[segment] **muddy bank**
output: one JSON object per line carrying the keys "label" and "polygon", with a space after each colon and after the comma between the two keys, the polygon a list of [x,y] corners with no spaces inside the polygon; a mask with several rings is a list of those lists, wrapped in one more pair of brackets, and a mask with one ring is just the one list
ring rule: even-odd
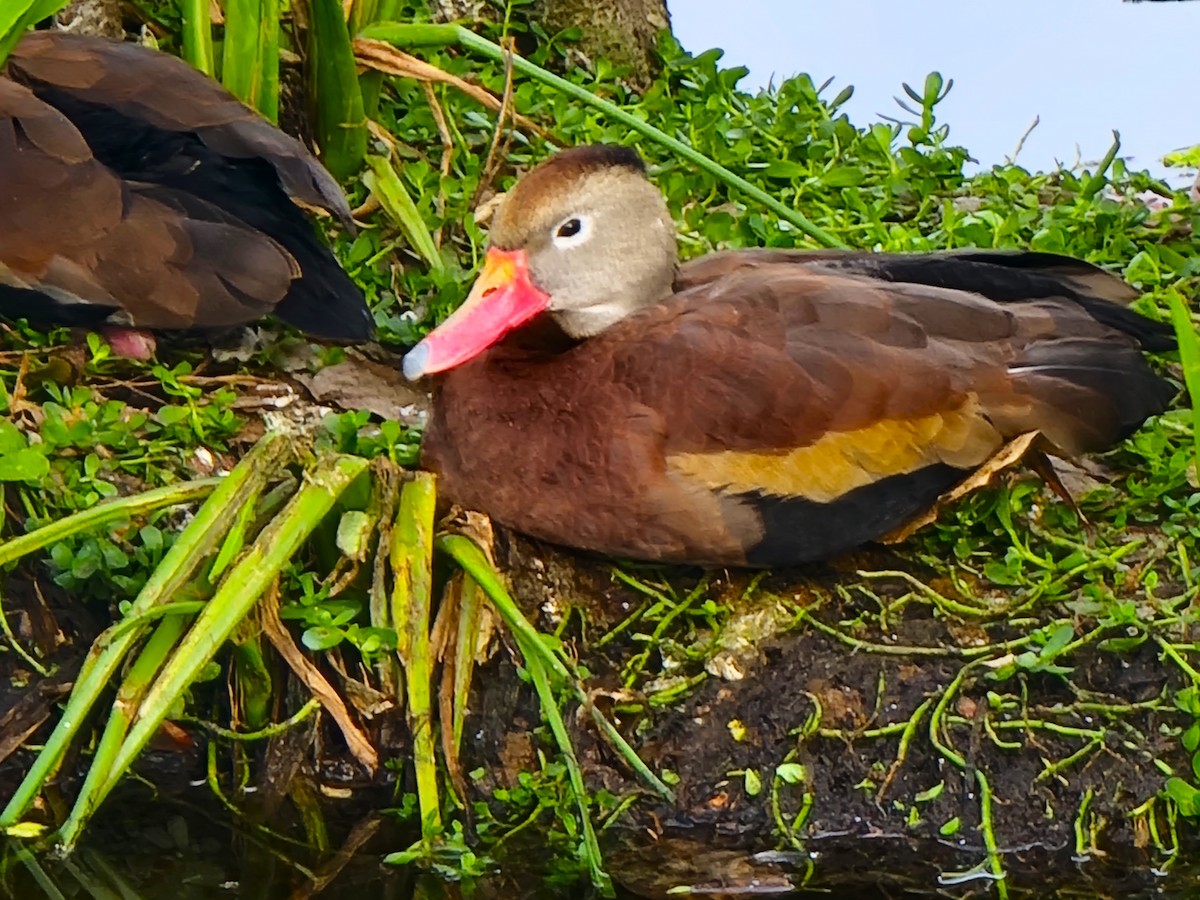
{"label": "muddy bank", "polygon": [[[542,631],[555,632],[589,674],[590,696],[676,794],[671,804],[646,789],[571,703],[566,718],[590,789],[596,797],[607,870],[630,895],[656,898],[685,885],[707,895],[762,896],[804,888],[867,896],[991,896],[1000,872],[1009,895],[1160,896],[1187,892],[1196,874],[1183,865],[1195,847],[1194,828],[1161,796],[1169,771],[1190,779],[1191,761],[1179,738],[1193,718],[1179,709],[1187,678],[1164,656],[1187,651],[1185,631],[1150,634],[1061,605],[980,613],[955,586],[883,549],[828,566],[770,575],[621,566],[501,534],[496,549],[515,596]],[[223,784],[239,772],[253,790],[229,794],[239,814],[213,801],[205,729],[187,721],[165,730],[137,770],[155,789],[135,785],[97,821],[103,851],[114,852],[115,835],[198,816],[219,834],[193,851],[227,879],[270,884],[261,896],[302,896],[316,884],[307,873],[326,872],[329,896],[387,883],[393,896],[410,897],[413,884],[379,862],[414,839],[411,817],[382,815],[363,841],[354,832],[378,810],[397,808],[414,785],[402,766],[369,775],[353,762],[336,728],[324,717],[247,749],[221,744],[215,764]],[[513,822],[514,793],[545,789],[555,750],[511,643],[498,633],[491,659],[476,671],[462,758],[465,842],[478,846],[488,821],[473,804],[486,803],[498,821]],[[100,628],[72,598],[20,572],[10,580],[5,606],[18,635],[35,647],[54,648],[55,674],[41,679],[7,655],[0,790],[11,791],[33,755],[15,746],[44,734],[86,648]],[[565,883],[552,858],[572,851],[547,811],[518,839],[491,851],[498,868],[481,878],[478,896],[580,896],[579,882]],[[352,703],[363,729],[384,758],[406,760],[411,752],[403,711],[373,698]],[[65,764],[55,794],[70,800],[88,761],[85,753]],[[347,697],[362,689],[359,669],[322,666]],[[281,720],[309,699],[293,679],[274,716]],[[260,824],[309,846],[293,853],[255,831]],[[186,843],[173,851],[182,866],[193,852]]]}
{"label": "muddy bank", "polygon": [[[949,585],[943,603],[917,602],[923,572],[883,551],[864,553],[837,566],[767,575],[642,570],[636,589],[618,578],[607,563],[508,538],[500,546],[515,592],[544,628],[558,627],[592,677],[593,699],[613,715],[653,771],[670,773],[676,796],[673,805],[644,797],[607,833],[610,870],[625,886],[651,898],[684,884],[748,895],[803,884],[817,889],[868,887],[925,894],[989,895],[1000,872],[1011,894],[1085,891],[1094,896],[1136,896],[1192,884],[1179,863],[1195,845],[1194,829],[1161,796],[1168,772],[1191,778],[1191,761],[1178,736],[1192,721],[1174,702],[1187,680],[1167,663],[1159,639],[1056,607],[1013,615],[955,616]],[[489,771],[480,788],[513,778],[514,761],[530,757],[536,709],[506,661],[477,679],[481,753],[471,762]],[[618,795],[643,788],[577,716],[575,735],[592,787]],[[648,590],[669,601],[656,619],[630,621],[630,612],[655,602]],[[861,571],[893,573],[864,580]]]}

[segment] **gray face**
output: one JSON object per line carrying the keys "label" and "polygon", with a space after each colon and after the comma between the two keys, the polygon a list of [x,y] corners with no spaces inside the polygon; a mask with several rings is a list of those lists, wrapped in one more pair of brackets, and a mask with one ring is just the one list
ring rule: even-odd
{"label": "gray face", "polygon": [[544,200],[523,223],[520,246],[527,251],[532,282],[551,297],[549,309],[565,332],[577,338],[593,336],[639,308],[655,303],[671,292],[676,258],[674,225],[660,192],[641,175],[623,168],[590,172]]}

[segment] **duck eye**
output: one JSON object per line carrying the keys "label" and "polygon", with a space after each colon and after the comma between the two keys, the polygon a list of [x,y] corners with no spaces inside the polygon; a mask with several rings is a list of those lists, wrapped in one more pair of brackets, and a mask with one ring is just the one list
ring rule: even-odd
{"label": "duck eye", "polygon": [[592,224],[590,217],[583,215],[574,215],[560,222],[552,233],[552,240],[555,246],[564,249],[579,245],[591,238]]}

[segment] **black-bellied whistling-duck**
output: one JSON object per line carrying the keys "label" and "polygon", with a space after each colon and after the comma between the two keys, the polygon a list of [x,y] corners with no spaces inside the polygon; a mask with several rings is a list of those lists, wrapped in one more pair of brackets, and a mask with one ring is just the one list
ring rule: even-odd
{"label": "black-bellied whistling-duck", "polygon": [[56,32],[34,32],[22,39],[0,78],[0,313],[38,323],[173,330],[218,329],[249,322],[271,313],[317,337],[350,341],[369,338],[373,320],[361,293],[323,245],[296,200],[325,209],[350,226],[350,211],[339,186],[306,149],[183,61],[138,45]]}
{"label": "black-bellied whistling-duck", "polygon": [[422,456],[450,498],[519,531],[573,547],[646,560],[762,566],[818,560],[867,542],[906,522],[991,457],[1008,439],[1037,430],[1051,449],[1068,456],[1109,447],[1166,407],[1176,389],[1151,371],[1140,350],[1173,347],[1170,329],[1123,307],[1134,294],[1122,281],[1081,261],[1042,253],[967,251],[915,255],[754,250],[713,254],[678,267],[672,219],[634,152],[612,146],[561,151],[520,180],[496,211],[485,265],[465,304],[407,355],[403,366],[410,379],[440,372]]}

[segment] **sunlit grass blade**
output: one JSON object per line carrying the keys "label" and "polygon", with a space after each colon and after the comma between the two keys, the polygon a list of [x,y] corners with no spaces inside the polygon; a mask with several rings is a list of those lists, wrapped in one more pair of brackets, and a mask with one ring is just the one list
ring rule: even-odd
{"label": "sunlit grass blade", "polygon": [[1193,323],[1191,313],[1186,303],[1177,290],[1171,289],[1166,294],[1179,346],[1180,359],[1191,406],[1195,464],[1197,468],[1197,475],[1200,476],[1200,338]]}
{"label": "sunlit grass blade", "polygon": [[431,696],[433,657],[429,633],[432,597],[432,560],[436,488],[433,474],[418,472],[401,490],[399,509],[393,532],[391,558],[395,581],[393,591],[391,618],[397,630],[397,652],[405,668],[408,706],[408,720],[413,742],[413,754],[423,839],[430,842],[441,829],[441,821]]}
{"label": "sunlit grass blade", "polygon": [[147,694],[135,722],[111,767],[108,780],[89,795],[81,794],[59,835],[63,847],[71,847],[96,808],[129,768],[184,693],[263,593],[332,507],[343,491],[369,465],[366,459],[338,455],[321,459],[307,475],[302,485],[284,509],[265,527],[248,551],[233,568],[185,636]]}
{"label": "sunlit grass blade", "polygon": [[443,266],[441,258],[423,218],[417,209],[401,178],[386,158],[372,154],[366,158],[371,170],[364,175],[364,182],[379,200],[383,208],[396,223],[410,244],[433,269],[441,270]]}
{"label": "sunlit grass blade", "polygon": [[212,38],[212,27],[210,7],[210,0],[181,0],[183,58],[196,68],[210,76],[215,75],[215,59]]}
{"label": "sunlit grass blade", "polygon": [[221,76],[223,84],[235,95],[273,122],[278,121],[279,82],[280,0],[224,0],[225,25]]}
{"label": "sunlit grass blade", "polygon": [[56,13],[67,5],[68,0],[5,0],[0,5],[0,66],[3,64],[8,55],[24,35],[25,31],[35,23]]}
{"label": "sunlit grass blade", "polygon": [[[173,597],[193,578],[198,567],[214,550],[242,509],[246,496],[254,495],[285,462],[290,451],[287,437],[273,433],[262,439],[223,480],[215,479],[153,491],[101,505],[0,545],[0,563],[21,556],[14,547],[30,553],[86,528],[159,507],[188,501],[212,493],[147,581],[126,616],[126,620],[137,619]],[[96,640],[57,725],[16,792],[0,814],[0,828],[14,825],[31,805],[101,694],[108,689],[125,657],[142,632],[142,627],[123,628],[120,622]]]}
{"label": "sunlit grass blade", "polygon": [[310,90],[316,109],[316,136],[323,162],[335,177],[345,180],[357,174],[361,169],[367,150],[366,118],[356,65],[341,1],[337,0],[311,0],[308,51]]}
{"label": "sunlit grass blade", "polygon": [[449,555],[482,589],[513,636],[526,659],[536,655],[547,670],[570,687],[576,698],[588,711],[603,737],[645,783],[668,802],[674,802],[674,793],[641,759],[617,729],[589,699],[575,671],[565,663],[524,615],[512,598],[482,551],[472,540],[462,535],[446,534],[437,538],[436,549]]}
{"label": "sunlit grass blade", "polygon": [[112,763],[125,739],[138,707],[157,674],[187,627],[190,620],[186,615],[172,615],[163,619],[145,644],[119,689],[108,720],[93,752],[88,772],[81,789],[81,795],[88,795],[98,790],[109,776]]}

